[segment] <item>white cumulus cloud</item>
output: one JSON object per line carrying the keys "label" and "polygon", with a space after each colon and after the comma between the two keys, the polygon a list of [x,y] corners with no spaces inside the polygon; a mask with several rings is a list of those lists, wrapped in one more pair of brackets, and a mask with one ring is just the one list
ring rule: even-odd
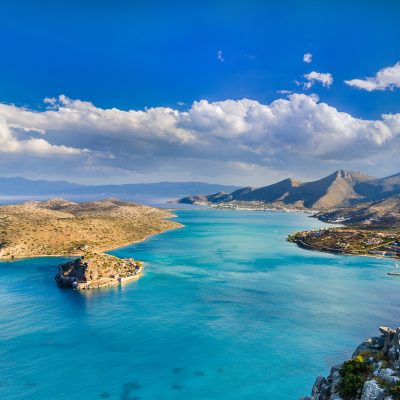
{"label": "white cumulus cloud", "polygon": [[377,90],[393,90],[396,88],[400,88],[400,62],[397,62],[396,64],[390,67],[384,68],[377,72],[375,76],[371,77],[367,77],[363,79],[359,79],[345,80],[345,83],[350,86],[355,87],[359,89],[369,91],[369,92]]}
{"label": "white cumulus cloud", "polygon": [[46,156],[59,155],[80,155],[89,151],[86,149],[82,149],[60,145],[53,145],[42,138],[38,138],[30,137],[22,139],[18,139],[12,132],[12,129],[16,129],[20,128],[25,134],[29,134],[29,132],[35,132],[43,133],[42,129],[30,128],[12,124],[9,126],[4,119],[0,117],[0,153],[16,153]]}
{"label": "white cumulus cloud", "polygon": [[333,82],[333,78],[332,74],[328,73],[321,73],[314,71],[304,75],[304,78],[308,81],[304,83],[304,88],[308,89],[312,87],[315,83],[319,83],[323,85],[325,87],[329,87],[331,86]]}
{"label": "white cumulus cloud", "polygon": [[[47,157],[53,157],[51,167],[60,177],[67,173],[73,175],[102,177],[106,170],[109,177],[145,177],[149,180],[171,179],[176,180],[200,179],[207,180],[223,180],[240,176],[243,182],[255,179],[257,173],[261,181],[267,172],[276,176],[280,174],[298,176],[298,171],[318,164],[319,171],[331,171],[333,164],[361,169],[366,163],[395,160],[400,156],[400,114],[386,114],[375,120],[360,119],[319,101],[317,96],[295,93],[267,104],[247,99],[212,102],[204,100],[194,102],[186,112],[164,107],[124,111],[116,108],[102,109],[86,101],[74,100],[61,96],[51,101],[51,107],[44,111],[36,111],[0,103],[0,168],[11,171],[47,171],[50,164]],[[79,162],[59,161],[72,156],[78,158]]]}

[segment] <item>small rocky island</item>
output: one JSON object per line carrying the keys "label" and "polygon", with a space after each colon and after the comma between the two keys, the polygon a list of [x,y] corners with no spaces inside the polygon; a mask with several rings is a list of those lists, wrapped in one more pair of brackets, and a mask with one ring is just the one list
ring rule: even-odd
{"label": "small rocky island", "polygon": [[94,289],[113,286],[137,279],[141,276],[143,266],[141,262],[130,258],[121,259],[107,254],[86,253],[85,255],[77,259],[60,265],[55,279],[58,285],[62,287],[71,287],[78,290]]}
{"label": "small rocky island", "polygon": [[400,327],[395,330],[386,327],[380,327],[380,336],[368,339],[358,346],[350,360],[344,362],[343,364],[332,367],[328,377],[318,377],[312,389],[311,397],[305,397],[300,400],[395,400],[400,399]]}

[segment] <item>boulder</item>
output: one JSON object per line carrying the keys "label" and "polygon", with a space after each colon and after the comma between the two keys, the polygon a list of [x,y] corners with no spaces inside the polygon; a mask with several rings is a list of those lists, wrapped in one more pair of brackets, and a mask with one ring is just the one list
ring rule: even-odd
{"label": "boulder", "polygon": [[360,400],[384,400],[385,396],[384,394],[384,390],[379,387],[378,383],[374,380],[369,380],[364,383]]}
{"label": "boulder", "polygon": [[394,376],[396,372],[393,369],[389,368],[382,368],[384,369],[379,369],[375,371],[374,372],[374,376],[378,377],[386,382],[391,384],[395,384],[400,381],[400,378],[396,376]]}

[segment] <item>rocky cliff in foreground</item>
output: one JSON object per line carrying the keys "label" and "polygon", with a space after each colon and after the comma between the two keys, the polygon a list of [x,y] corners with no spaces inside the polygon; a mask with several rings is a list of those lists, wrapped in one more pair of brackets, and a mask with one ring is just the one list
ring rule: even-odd
{"label": "rocky cliff in foreground", "polygon": [[312,389],[311,397],[305,397],[300,400],[395,400],[400,399],[400,327],[395,330],[386,327],[380,327],[381,336],[373,337],[360,344],[354,353],[351,359],[340,365],[332,367],[331,371],[328,377],[318,377]]}
{"label": "rocky cliff in foreground", "polygon": [[138,279],[142,272],[143,264],[130,258],[122,259],[106,254],[91,254],[89,253],[77,259],[60,265],[55,279],[58,285],[62,287],[71,287],[80,290],[114,286],[119,284]]}

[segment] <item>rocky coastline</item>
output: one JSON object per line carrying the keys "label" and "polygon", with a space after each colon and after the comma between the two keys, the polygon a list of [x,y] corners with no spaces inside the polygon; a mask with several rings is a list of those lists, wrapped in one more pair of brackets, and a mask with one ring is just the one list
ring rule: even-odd
{"label": "rocky coastline", "polygon": [[60,265],[55,279],[56,283],[61,287],[68,287],[79,290],[95,289],[114,286],[130,281],[138,279],[142,275],[143,264],[139,261],[129,258],[121,259],[110,255],[104,254],[88,253],[77,259]]}
{"label": "rocky coastline", "polygon": [[376,337],[369,338],[359,345],[353,354],[351,359],[331,368],[330,374],[326,377],[319,376],[316,380],[311,392],[311,396],[302,398],[299,400],[396,400],[400,399],[400,327],[395,330],[388,327],[379,327],[381,335]]}
{"label": "rocky coastline", "polygon": [[334,254],[357,255],[362,255],[376,257],[383,257],[400,258],[400,233],[399,229],[370,229],[351,227],[343,227],[339,228],[334,228],[304,231],[295,233],[288,236],[288,241],[295,243],[300,247],[305,249],[332,253]]}

